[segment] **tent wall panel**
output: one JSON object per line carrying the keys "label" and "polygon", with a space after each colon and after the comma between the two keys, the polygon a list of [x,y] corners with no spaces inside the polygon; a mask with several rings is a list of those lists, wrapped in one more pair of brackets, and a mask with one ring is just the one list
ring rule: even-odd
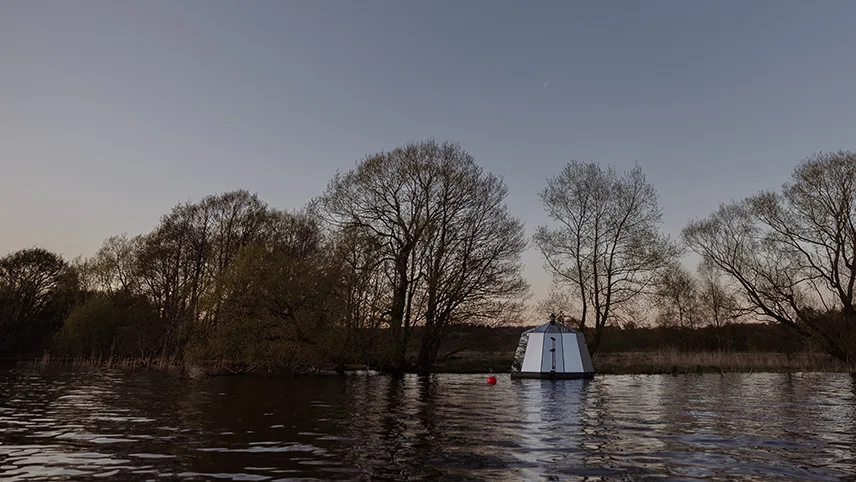
{"label": "tent wall panel", "polygon": [[578,343],[579,351],[581,358],[584,371],[589,372],[594,372],[593,364],[591,360],[590,356],[584,336],[580,333],[577,338]]}
{"label": "tent wall panel", "polygon": [[544,334],[542,333],[530,333],[526,353],[521,370],[523,372],[540,372],[542,355]]}
{"label": "tent wall panel", "polygon": [[565,367],[565,372],[583,372],[584,370],[582,361],[580,356],[576,333],[562,333],[564,353]]}

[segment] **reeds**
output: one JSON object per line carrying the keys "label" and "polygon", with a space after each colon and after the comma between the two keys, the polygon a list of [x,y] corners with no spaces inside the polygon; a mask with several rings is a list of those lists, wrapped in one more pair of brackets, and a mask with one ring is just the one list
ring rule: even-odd
{"label": "reeds", "polygon": [[34,360],[31,365],[40,368],[45,368],[58,366],[63,367],[71,367],[77,369],[116,369],[129,371],[138,370],[172,370],[184,368],[183,362],[179,358],[163,356],[142,358],[138,357],[112,357],[108,356],[72,357],[52,357],[47,354],[42,357]]}
{"label": "reeds", "polygon": [[700,373],[715,372],[856,372],[856,366],[848,366],[826,354],[810,352],[789,353],[761,352],[688,352],[676,350],[664,350],[653,352],[624,352],[599,354],[593,361],[597,373],[610,374]]}
{"label": "reeds", "polygon": [[[729,372],[841,372],[856,373],[856,366],[849,366],[823,353],[807,352],[788,353],[715,351],[693,352],[671,349],[648,352],[627,352],[601,353],[593,358],[595,373],[602,374],[722,373]],[[29,362],[35,367],[42,368],[61,366],[87,370],[102,369],[183,371],[192,376],[247,373],[255,370],[255,366],[228,360],[199,360],[191,364],[176,357],[157,357],[143,358],[121,357],[90,357],[58,358],[47,355]],[[499,373],[507,371],[510,367],[513,356],[512,352],[492,352],[462,351],[455,356],[440,362],[433,371],[441,373],[482,373],[492,370]],[[298,371],[305,374],[334,373],[330,370],[313,369]],[[263,371],[267,373],[278,372],[267,367]]]}

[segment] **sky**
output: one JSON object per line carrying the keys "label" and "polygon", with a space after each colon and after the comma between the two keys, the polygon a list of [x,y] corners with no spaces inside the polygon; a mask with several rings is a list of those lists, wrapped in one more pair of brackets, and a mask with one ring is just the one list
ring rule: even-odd
{"label": "sky", "polygon": [[[638,163],[659,192],[664,231],[677,238],[687,221],[706,216],[720,204],[782,185],[797,162],[818,151],[856,150],[856,1],[811,2],[790,0],[646,1],[459,1],[296,0],[70,1],[14,0],[0,3],[0,255],[36,245],[71,257],[93,254],[106,237],[125,232],[132,235],[150,231],[173,205],[215,193],[246,188],[277,208],[297,209],[322,192],[335,172],[351,170],[362,157],[416,140],[457,141],[489,171],[503,176],[510,190],[508,208],[526,223],[527,234],[548,221],[537,195],[569,160],[596,161],[623,171]],[[538,251],[531,246],[523,258],[535,300],[546,293],[551,282]]]}

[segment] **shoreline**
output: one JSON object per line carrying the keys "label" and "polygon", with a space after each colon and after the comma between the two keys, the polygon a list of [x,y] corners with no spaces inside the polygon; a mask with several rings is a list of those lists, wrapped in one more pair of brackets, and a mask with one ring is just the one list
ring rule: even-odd
{"label": "shoreline", "polygon": [[[595,375],[644,375],[706,373],[790,373],[813,372],[836,373],[856,373],[856,366],[848,366],[823,353],[805,352],[792,353],[762,352],[685,352],[674,350],[666,351],[601,353],[594,357]],[[270,376],[341,376],[348,373],[365,372],[383,373],[361,364],[346,365],[344,370],[337,370],[327,367],[319,367],[298,371],[284,369],[268,370],[258,364],[254,365],[243,362],[225,361],[186,362],[177,358],[160,359],[112,358],[58,358],[45,356],[39,358],[31,357],[0,360],[0,368],[54,368],[61,367],[84,370],[101,369],[132,371],[176,371],[193,378],[252,374]],[[441,362],[427,374],[509,374],[512,356],[506,353],[490,353],[470,352]],[[417,374],[414,370],[405,374]]]}

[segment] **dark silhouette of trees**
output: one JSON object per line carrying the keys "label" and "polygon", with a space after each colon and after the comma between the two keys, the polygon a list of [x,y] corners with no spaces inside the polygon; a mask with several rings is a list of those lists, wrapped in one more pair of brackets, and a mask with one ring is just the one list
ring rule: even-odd
{"label": "dark silhouette of trees", "polygon": [[322,236],[318,221],[307,216],[279,213],[275,235],[265,241],[244,245],[232,259],[220,284],[223,297],[220,303],[217,324],[206,330],[203,336],[197,337],[192,349],[196,357],[218,360],[238,360],[271,368],[285,368],[292,371],[304,371],[330,360],[342,362],[339,350],[345,344],[331,344],[341,323],[343,313],[342,278],[338,265]]}
{"label": "dark silhouette of trees", "polygon": [[405,366],[405,353],[414,319],[413,305],[419,273],[417,245],[428,228],[427,202],[436,174],[437,146],[431,143],[413,144],[367,157],[353,170],[344,175],[337,173],[329,185],[321,203],[336,228],[344,230],[358,229],[370,234],[378,242],[380,255],[383,261],[377,268],[382,274],[391,298],[389,305],[383,314],[389,327],[391,343],[394,348],[390,362],[397,370]]}
{"label": "dark silhouette of trees", "polygon": [[658,231],[662,216],[655,189],[647,180],[639,166],[620,175],[611,167],[603,168],[594,162],[586,163],[572,161],[557,175],[548,179],[546,188],[540,194],[541,200],[555,227],[539,226],[533,239],[546,259],[546,269],[553,275],[556,282],[571,287],[580,307],[579,328],[584,330],[593,324],[593,336],[589,338],[590,352],[596,353],[606,326],[620,309],[651,289],[659,275],[678,255],[678,247]]}
{"label": "dark silhouette of trees", "polygon": [[667,268],[656,284],[653,298],[658,311],[657,320],[659,325],[673,327],[683,330],[695,328],[700,324],[699,299],[699,289],[698,282],[691,272],[677,263]]}
{"label": "dark silhouette of trees", "polygon": [[29,354],[46,346],[47,342],[59,327],[76,294],[76,274],[61,257],[42,248],[21,249],[0,259],[0,351],[4,356]]}
{"label": "dark silhouette of trees", "polygon": [[850,364],[856,361],[856,328],[854,321],[854,285],[856,281],[856,227],[854,223],[856,204],[856,154],[843,151],[835,153],[817,154],[805,160],[796,167],[789,182],[784,184],[780,192],[767,191],[741,201],[723,205],[706,219],[693,221],[684,229],[683,235],[689,247],[704,257],[705,261],[740,287],[744,298],[744,306],[758,315],[782,324],[819,343],[830,354]]}
{"label": "dark silhouette of trees", "polygon": [[519,258],[525,248],[522,223],[510,216],[504,204],[508,192],[500,179],[483,171],[471,156],[457,144],[429,141],[413,143],[368,157],[349,173],[335,176],[322,199],[322,204],[334,226],[342,230],[358,231],[369,237],[377,248],[379,263],[373,267],[387,285],[391,298],[383,314],[394,345],[391,363],[393,370],[403,370],[407,364],[405,357],[412,329],[417,323],[425,326],[417,365],[424,370],[433,363],[449,326],[495,315],[510,299],[523,293],[527,288],[521,277]]}
{"label": "dark silhouette of trees", "polygon": [[505,201],[508,191],[501,179],[482,170],[471,157],[456,146],[443,146],[441,150],[442,163],[438,173],[437,186],[428,202],[428,215],[431,220],[421,251],[422,261],[420,267],[424,282],[425,299],[424,330],[416,365],[419,370],[427,370],[435,363],[441,345],[448,334],[448,330],[455,325],[477,321],[486,322],[504,317],[506,313],[516,309],[515,304],[529,289],[521,274],[522,268],[520,257],[526,246],[523,223],[509,215]]}
{"label": "dark silhouette of trees", "polygon": [[[0,357],[33,357],[47,352],[64,357],[178,361],[302,372],[357,363],[391,371],[429,371],[482,339],[467,335],[511,321],[534,324],[542,318],[519,319],[528,287],[521,274],[521,255],[527,245],[522,222],[508,213],[508,189],[500,177],[485,171],[459,144],[427,140],[368,156],[348,173],[335,175],[322,196],[295,213],[275,209],[245,189],[216,194],[175,205],[148,234],[110,236],[92,257],[70,261],[41,248],[23,249],[0,258]],[[539,195],[553,224],[537,228],[534,238],[555,281],[554,290],[535,310],[559,313],[586,332],[591,352],[664,348],[798,351],[821,349],[850,365],[856,361],[856,310],[853,297],[856,284],[856,153],[840,152],[813,156],[799,164],[783,188],[722,206],[706,219],[693,221],[682,232],[686,245],[704,258],[696,274],[676,262],[681,250],[659,231],[661,215],[656,192],[638,167],[621,174],[593,163],[569,162]],[[774,322],[774,326],[739,323],[750,315]],[[644,318],[659,323],[645,327]],[[518,330],[509,343],[516,347]]]}

